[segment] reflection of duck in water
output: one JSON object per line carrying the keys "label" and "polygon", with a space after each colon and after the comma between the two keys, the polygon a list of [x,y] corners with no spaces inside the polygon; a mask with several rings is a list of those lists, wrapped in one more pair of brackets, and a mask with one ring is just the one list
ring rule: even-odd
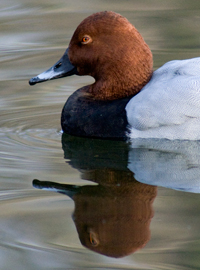
{"label": "reflection of duck in water", "polygon": [[[97,178],[103,176],[106,185],[88,185],[80,187],[69,185],[61,185],[56,183],[46,182],[41,182],[37,180],[33,181],[34,186],[40,188],[48,188],[61,193],[68,195],[74,200],[75,206],[73,217],[81,243],[86,247],[96,252],[113,257],[121,257],[132,253],[141,248],[143,248],[150,239],[150,223],[153,216],[152,204],[156,195],[157,188],[137,182],[133,178],[132,173],[118,171],[106,170],[103,172],[92,172],[93,177],[96,173]],[[116,185],[115,182],[119,178],[121,179],[121,183]]]}
{"label": "reflection of duck in water", "polygon": [[132,140],[132,146],[129,152],[128,167],[134,174],[135,179],[140,182],[152,185],[160,186],[182,191],[196,193],[200,193],[200,141],[181,141],[177,140],[173,141],[165,140],[146,140],[141,139],[141,140]]}
{"label": "reflection of duck in water", "polygon": [[[126,156],[128,146],[126,144],[122,147],[123,142],[112,142],[64,136],[63,145],[66,159],[71,155],[70,163],[75,167],[82,171],[82,178],[88,180],[98,183],[98,185],[75,186],[71,185],[66,185],[50,182],[41,182],[37,180],[33,180],[33,185],[38,188],[51,190],[68,195],[74,200],[75,206],[73,217],[79,236],[81,243],[86,247],[96,252],[113,257],[122,257],[134,252],[139,249],[144,247],[150,238],[150,223],[153,216],[153,212],[152,205],[157,193],[156,187],[140,183],[135,180],[132,173],[127,169]],[[121,167],[117,165],[121,158],[116,155],[118,148],[124,149],[122,157]],[[112,150],[108,153],[108,144],[112,145]],[[80,151],[76,151],[78,146]],[[95,164],[95,156],[97,161]],[[85,155],[80,154],[85,152]],[[123,161],[125,166],[123,167]]]}

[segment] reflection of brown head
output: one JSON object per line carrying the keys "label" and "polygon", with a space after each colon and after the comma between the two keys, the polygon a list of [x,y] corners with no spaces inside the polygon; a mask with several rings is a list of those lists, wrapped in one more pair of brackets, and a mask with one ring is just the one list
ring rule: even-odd
{"label": "reflection of brown head", "polygon": [[[157,193],[157,189],[156,187],[136,182],[130,172],[125,172],[107,171],[107,176],[110,180],[108,185],[90,186],[86,186],[82,187],[80,192],[73,196],[75,204],[74,221],[82,244],[93,251],[112,257],[122,257],[134,252],[146,245],[150,238],[150,223],[153,216],[152,204]],[[121,181],[112,185],[112,179],[116,179],[115,174],[119,177],[119,173],[121,180],[126,179],[126,181]],[[101,172],[101,177],[106,177]],[[98,172],[94,174],[98,175]]]}

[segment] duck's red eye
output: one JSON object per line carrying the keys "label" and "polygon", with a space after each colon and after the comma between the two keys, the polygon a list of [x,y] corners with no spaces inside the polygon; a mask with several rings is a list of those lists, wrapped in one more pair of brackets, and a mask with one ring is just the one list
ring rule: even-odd
{"label": "duck's red eye", "polygon": [[91,42],[91,38],[88,36],[84,36],[81,41],[82,44],[86,44],[90,42]]}
{"label": "duck's red eye", "polygon": [[83,37],[82,42],[86,42],[90,39],[88,37]]}
{"label": "duck's red eye", "polygon": [[99,244],[99,240],[97,238],[96,233],[95,235],[92,231],[89,235],[89,239],[92,246],[98,246]]}

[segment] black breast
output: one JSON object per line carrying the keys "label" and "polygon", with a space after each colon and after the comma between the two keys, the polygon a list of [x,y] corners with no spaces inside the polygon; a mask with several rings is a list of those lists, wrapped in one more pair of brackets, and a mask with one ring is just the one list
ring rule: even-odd
{"label": "black breast", "polygon": [[65,133],[77,136],[91,137],[95,138],[114,139],[126,139],[127,128],[128,124],[126,114],[125,107],[131,97],[126,98],[112,101],[99,101],[92,99],[88,96],[83,94],[82,90],[78,90],[69,97],[64,106],[62,112],[61,118],[61,122],[62,128]]}

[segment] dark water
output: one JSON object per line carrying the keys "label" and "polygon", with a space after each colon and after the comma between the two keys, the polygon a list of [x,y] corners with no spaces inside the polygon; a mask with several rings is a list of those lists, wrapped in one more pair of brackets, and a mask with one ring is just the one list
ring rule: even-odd
{"label": "dark water", "polygon": [[[200,56],[200,2],[196,1],[109,1],[79,1],[48,1],[2,0],[0,4],[0,89],[1,93],[0,106],[0,269],[123,269],[200,269],[200,214],[200,142],[136,141],[131,145],[123,142],[110,142],[62,136],[60,132],[60,115],[63,104],[69,95],[78,88],[93,81],[91,78],[75,76],[29,87],[27,80],[45,70],[57,61],[65,50],[73,32],[82,19],[94,12],[104,10],[112,10],[120,13],[129,19],[141,33],[153,52],[155,69],[167,61],[174,59],[182,59]],[[34,182],[35,189],[32,184],[33,178],[49,182]],[[50,190],[57,190],[63,194],[55,193]],[[50,191],[37,189],[42,187]]]}

